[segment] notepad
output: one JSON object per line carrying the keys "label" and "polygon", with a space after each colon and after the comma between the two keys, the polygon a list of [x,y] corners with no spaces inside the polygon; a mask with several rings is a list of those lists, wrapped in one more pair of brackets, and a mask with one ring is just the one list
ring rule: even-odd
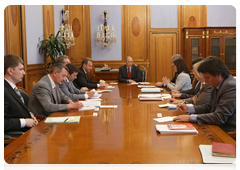
{"label": "notepad", "polygon": [[72,116],[70,117],[48,117],[45,121],[45,123],[55,124],[60,123],[79,123],[80,119],[80,116]]}
{"label": "notepad", "polygon": [[198,132],[196,129],[192,130],[170,130],[166,124],[164,125],[156,125],[156,129],[159,133],[164,134],[197,134]]}
{"label": "notepad", "polygon": [[203,163],[208,164],[208,163],[213,164],[213,163],[224,164],[232,164],[236,162],[236,158],[235,158],[222,157],[212,156],[212,145],[199,145],[199,148],[202,155]]}
{"label": "notepad", "polygon": [[160,94],[139,94],[138,96],[139,100],[162,100],[162,95]]}

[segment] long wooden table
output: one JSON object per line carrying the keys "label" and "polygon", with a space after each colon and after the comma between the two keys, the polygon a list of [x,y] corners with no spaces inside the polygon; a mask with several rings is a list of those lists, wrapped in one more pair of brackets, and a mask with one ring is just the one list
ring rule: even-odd
{"label": "long wooden table", "polygon": [[[13,142],[4,148],[4,157],[6,162],[12,164],[109,164],[199,164],[203,163],[201,154],[199,148],[199,144],[210,144],[214,141],[237,144],[236,142],[217,126],[213,125],[201,125],[193,124],[198,130],[199,134],[167,135],[162,135],[157,132],[155,128],[155,124],[161,124],[152,119],[157,117],[157,113],[162,113],[163,116],[172,116],[184,113],[176,110],[169,110],[166,108],[159,108],[157,104],[167,103],[167,100],[161,101],[140,101],[137,97],[141,92],[137,85],[131,85],[124,83],[119,83],[114,87],[112,92],[103,93],[102,97],[102,105],[118,105],[117,109],[104,109],[100,108],[98,112],[98,117],[90,116],[96,111],[70,111],[53,113],[51,117],[68,116],[81,116],[80,123],[58,124],[45,124],[43,121]],[[179,122],[168,122],[168,124],[175,124]]]}

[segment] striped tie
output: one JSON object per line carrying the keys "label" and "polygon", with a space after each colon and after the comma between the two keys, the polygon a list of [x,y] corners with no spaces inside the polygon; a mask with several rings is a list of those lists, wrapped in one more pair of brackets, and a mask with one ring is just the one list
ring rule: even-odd
{"label": "striped tie", "polygon": [[23,97],[22,97],[20,92],[18,88],[16,86],[14,89],[17,94],[23,103],[24,103],[24,101]]}

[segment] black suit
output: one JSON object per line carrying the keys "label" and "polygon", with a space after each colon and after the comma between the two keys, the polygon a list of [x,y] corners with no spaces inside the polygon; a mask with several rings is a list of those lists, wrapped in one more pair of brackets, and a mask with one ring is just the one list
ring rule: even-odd
{"label": "black suit", "polygon": [[[26,131],[30,128],[24,127],[26,128],[21,128],[20,121],[19,119],[22,118],[31,118],[31,116],[26,105],[22,103],[21,99],[19,97],[12,87],[11,86],[5,79],[4,81],[4,132],[11,131]],[[27,100],[28,95],[27,97],[21,90],[20,92],[26,104]]]}
{"label": "black suit", "polygon": [[74,80],[74,85],[77,86],[75,87],[79,89],[83,87],[92,88],[97,88],[97,86],[98,82],[97,82],[90,80],[87,73],[86,74],[81,66],[79,69],[79,71],[77,77],[78,78]]}
{"label": "black suit", "polygon": [[[131,73],[132,77],[131,80],[133,80],[137,82],[141,82],[142,78],[141,80],[141,73],[138,66],[132,65],[131,68]],[[128,78],[127,66],[125,65],[123,67],[122,65],[119,69],[118,80],[120,82],[127,82]]]}

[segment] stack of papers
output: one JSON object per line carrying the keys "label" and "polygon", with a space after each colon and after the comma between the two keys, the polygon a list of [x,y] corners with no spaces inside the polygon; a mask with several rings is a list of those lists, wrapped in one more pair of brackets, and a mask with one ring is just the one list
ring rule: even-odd
{"label": "stack of papers", "polygon": [[111,90],[97,90],[98,93],[107,92],[114,92]]}
{"label": "stack of papers", "polygon": [[165,116],[167,117],[156,118],[152,119],[158,122],[163,123],[161,122],[173,121],[173,118],[177,117],[175,116]]}
{"label": "stack of papers", "polygon": [[145,93],[143,92],[159,92],[160,94],[161,90],[160,88],[143,88],[142,87],[141,92]]}
{"label": "stack of papers", "polygon": [[150,84],[152,83],[146,82],[137,82],[140,84]]}
{"label": "stack of papers", "polygon": [[162,95],[160,94],[139,94],[138,96],[139,100],[162,100]]}
{"label": "stack of papers", "polygon": [[156,129],[159,133],[164,134],[197,134],[198,132],[196,129],[192,130],[170,130],[166,124],[164,125],[156,125]]}
{"label": "stack of papers", "polygon": [[51,124],[52,122],[52,124],[59,123],[79,123],[80,119],[80,116],[72,116],[70,117],[48,117],[45,121],[45,123]]}
{"label": "stack of papers", "polygon": [[79,108],[79,111],[92,110],[96,109],[96,107],[100,107],[101,103],[101,101],[97,100],[89,100],[91,101],[88,100],[86,101],[81,101],[82,104],[83,102],[84,108],[83,106],[80,110]]}
{"label": "stack of papers", "polygon": [[138,85],[139,88],[156,88],[156,86],[144,85]]}
{"label": "stack of papers", "polygon": [[199,149],[200,149],[202,155],[203,163],[212,163],[210,164],[215,163],[220,163],[222,164],[231,163],[231,164],[236,162],[236,158],[221,157],[213,156],[212,155],[212,145],[199,145]]}
{"label": "stack of papers", "polygon": [[165,99],[170,99],[171,97],[171,95],[169,94],[162,94],[163,101]]}
{"label": "stack of papers", "polygon": [[117,108],[118,105],[101,105],[100,108]]}

